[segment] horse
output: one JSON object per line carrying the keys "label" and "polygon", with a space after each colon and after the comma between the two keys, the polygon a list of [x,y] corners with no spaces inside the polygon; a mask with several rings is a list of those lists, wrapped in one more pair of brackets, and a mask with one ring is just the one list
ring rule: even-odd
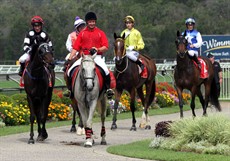
{"label": "horse", "polygon": [[[29,145],[30,143],[34,144],[34,133],[33,126],[35,119],[36,119],[38,127],[38,134],[37,141],[40,142],[44,141],[48,136],[45,125],[46,123],[48,112],[48,108],[50,104],[52,96],[52,93],[55,81],[54,64],[53,54],[51,49],[47,43],[39,43],[41,44],[36,44],[32,46],[31,55],[30,61],[28,63],[25,70],[23,75],[24,81],[24,85],[25,91],[27,95],[27,99],[30,111],[30,137],[28,141]],[[42,123],[42,128],[41,126]]]}
{"label": "horse", "polygon": [[[114,37],[115,41],[114,44],[115,64],[114,75],[116,78],[115,99],[114,110],[111,128],[112,130],[117,128],[116,122],[117,118],[117,110],[121,95],[124,90],[128,91],[130,95],[131,100],[130,101],[130,106],[132,114],[132,125],[130,129],[132,131],[136,131],[135,105],[136,91],[137,89],[137,93],[144,107],[144,109],[142,117],[143,118],[140,127],[145,127],[145,129],[151,129],[151,127],[149,123],[150,122],[148,114],[148,109],[151,104],[153,101],[155,96],[156,84],[155,80],[156,72],[156,67],[154,59],[149,58],[145,55],[140,55],[140,59],[144,61],[143,62],[147,68],[148,72],[148,77],[146,78],[141,78],[137,64],[129,59],[126,55],[125,46],[125,40],[124,42],[125,35],[119,36],[118,37],[116,33],[114,33]],[[143,88],[144,84],[145,86],[146,90],[146,94],[144,97]]]}
{"label": "horse", "polygon": [[77,104],[85,131],[86,140],[84,144],[85,147],[92,147],[94,141],[92,137],[93,132],[92,127],[92,123],[93,115],[95,111],[96,107],[98,107],[100,113],[102,126],[101,127],[101,138],[102,136],[101,143],[102,145],[106,145],[105,134],[106,134],[104,122],[105,122],[106,112],[106,105],[105,88],[100,89],[99,74],[97,74],[97,68],[95,64],[94,59],[96,57],[96,53],[92,55],[82,55],[81,65],[79,66],[77,75],[75,76],[73,75],[74,82],[73,86],[74,98],[76,100]]}
{"label": "horse", "polygon": [[[183,100],[182,95],[183,89],[187,89],[190,90],[191,94],[191,101],[190,106],[192,110],[193,117],[195,117],[196,116],[195,111],[195,104],[194,100],[196,95],[198,96],[203,109],[203,116],[207,115],[207,111],[206,110],[208,105],[209,99],[214,106],[215,106],[218,111],[222,111],[218,100],[217,90],[214,79],[214,72],[213,67],[211,62],[208,58],[204,57],[201,57],[206,64],[208,69],[208,77],[204,79],[200,78],[200,69],[197,67],[189,56],[187,48],[188,42],[186,38],[186,30],[182,36],[178,30],[177,33],[177,37],[175,42],[177,51],[177,55],[176,59],[177,63],[176,67],[174,69],[174,75],[175,85],[179,100],[180,113],[180,117],[183,118]],[[205,97],[204,99],[200,89],[202,84],[204,85],[205,93]]]}

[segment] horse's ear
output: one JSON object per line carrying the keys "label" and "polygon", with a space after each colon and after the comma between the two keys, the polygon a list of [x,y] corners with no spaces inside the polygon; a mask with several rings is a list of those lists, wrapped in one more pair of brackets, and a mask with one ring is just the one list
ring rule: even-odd
{"label": "horse's ear", "polygon": [[114,34],[114,38],[116,41],[117,37],[117,34],[115,32]]}
{"label": "horse's ear", "polygon": [[186,29],[183,35],[183,37],[186,37],[187,34]]}
{"label": "horse's ear", "polygon": [[122,39],[126,38],[125,37],[125,32],[122,36]]}
{"label": "horse's ear", "polygon": [[180,35],[180,31],[178,29],[177,31],[177,37],[181,36]]}

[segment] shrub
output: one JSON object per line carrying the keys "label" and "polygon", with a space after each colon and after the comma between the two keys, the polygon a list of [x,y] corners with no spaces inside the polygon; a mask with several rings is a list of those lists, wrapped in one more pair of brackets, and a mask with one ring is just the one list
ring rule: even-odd
{"label": "shrub", "polygon": [[63,103],[59,104],[51,103],[48,109],[49,111],[48,115],[48,119],[54,120],[56,121],[69,120],[70,118],[70,113],[71,115],[70,108],[71,107],[64,105],[66,104],[61,104]]}
{"label": "shrub", "polygon": [[13,103],[13,99],[8,96],[1,94],[0,95],[0,103],[3,102],[7,102],[9,104]]}
{"label": "shrub", "polygon": [[11,104],[6,103],[8,102],[2,102],[0,105],[0,111],[1,115],[0,116],[3,120],[4,123],[9,126],[22,125],[24,125],[29,124],[29,120],[30,112],[28,107],[26,106],[28,105],[16,105],[16,106],[11,103]]}
{"label": "shrub", "polygon": [[20,93],[21,94],[15,94],[10,96],[14,101],[17,105],[27,105],[28,107],[28,104],[27,97],[25,93],[24,94]]}
{"label": "shrub", "polygon": [[174,105],[174,101],[173,98],[172,99],[168,93],[156,93],[156,103],[158,103],[158,104],[161,108],[166,107],[173,106]]}
{"label": "shrub", "polygon": [[62,103],[62,100],[61,99],[57,94],[53,93],[51,101],[53,104],[57,104]]}

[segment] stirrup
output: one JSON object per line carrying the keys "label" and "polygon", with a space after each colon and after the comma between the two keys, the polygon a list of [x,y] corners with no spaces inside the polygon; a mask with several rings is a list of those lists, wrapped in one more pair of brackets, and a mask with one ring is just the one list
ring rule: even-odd
{"label": "stirrup", "polygon": [[114,94],[113,90],[112,89],[108,89],[107,88],[106,93],[108,99],[112,99],[112,98]]}

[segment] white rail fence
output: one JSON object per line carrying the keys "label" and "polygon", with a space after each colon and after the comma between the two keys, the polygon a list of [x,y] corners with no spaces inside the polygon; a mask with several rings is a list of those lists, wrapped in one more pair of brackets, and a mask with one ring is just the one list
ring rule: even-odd
{"label": "white rail fence", "polygon": [[[177,65],[174,63],[169,63],[171,64],[164,63],[166,64],[156,64],[157,68],[157,74],[156,81],[159,82],[168,82],[172,84],[174,84],[173,71],[173,66]],[[220,100],[230,100],[230,63],[220,63],[221,66],[223,71],[223,82],[221,86],[221,89]],[[11,75],[15,75],[17,74],[19,70],[19,66],[17,65],[0,65],[0,76],[6,77],[7,81],[10,77],[10,79],[16,82],[20,82],[18,80],[12,77],[11,76]],[[63,72],[63,70],[62,72],[63,66],[57,65],[56,64],[55,71],[55,72],[60,74],[61,76]],[[56,79],[60,81],[64,86],[65,84],[66,83],[62,81],[63,79],[56,76]],[[114,67],[114,64],[108,64],[109,69],[113,71]]]}

